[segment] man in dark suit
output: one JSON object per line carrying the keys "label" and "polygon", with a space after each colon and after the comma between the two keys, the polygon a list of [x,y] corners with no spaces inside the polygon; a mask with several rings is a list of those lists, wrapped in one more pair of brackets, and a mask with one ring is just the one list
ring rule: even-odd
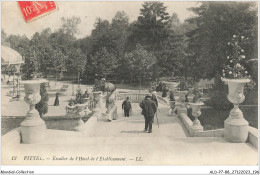
{"label": "man in dark suit", "polygon": [[122,103],[122,109],[124,109],[124,113],[125,117],[129,117],[129,114],[132,108],[131,106],[131,102],[129,101],[129,97],[125,98],[127,99]]}
{"label": "man in dark suit", "polygon": [[151,133],[152,131],[152,125],[154,116],[157,110],[157,107],[154,101],[152,100],[150,95],[147,95],[143,101],[139,104],[143,111],[142,112],[143,116],[144,114],[145,120],[145,130],[147,133]]}

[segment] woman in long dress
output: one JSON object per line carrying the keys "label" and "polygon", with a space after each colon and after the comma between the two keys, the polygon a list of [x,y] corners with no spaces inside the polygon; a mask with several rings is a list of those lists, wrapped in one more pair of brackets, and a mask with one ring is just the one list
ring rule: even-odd
{"label": "woman in long dress", "polygon": [[112,90],[108,96],[106,104],[107,104],[107,108],[108,120],[117,120],[118,118],[117,112],[116,99],[115,90],[113,90],[113,92]]}

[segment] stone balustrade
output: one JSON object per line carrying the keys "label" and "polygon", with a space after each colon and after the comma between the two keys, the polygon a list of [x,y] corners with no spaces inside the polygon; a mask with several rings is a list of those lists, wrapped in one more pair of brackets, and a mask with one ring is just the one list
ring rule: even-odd
{"label": "stone balustrade", "polygon": [[[193,123],[189,117],[187,115],[187,111],[186,107],[178,107],[177,112],[177,114],[181,121],[191,137],[223,137],[224,129],[224,128],[213,130],[209,130],[205,131],[201,130],[202,131],[194,130],[193,131],[193,126],[192,128]],[[249,127],[249,132],[248,136],[247,141],[248,142],[258,149],[258,129],[251,127]]]}
{"label": "stone balustrade", "polygon": [[[128,98],[130,99],[132,103],[140,103],[143,99],[144,101],[145,96],[150,94],[148,93],[120,93],[116,94],[116,100],[120,100],[122,101],[126,99],[126,97],[130,97]],[[166,99],[156,95],[158,102],[163,103],[161,104],[169,105],[169,103]]]}
{"label": "stone balustrade", "polygon": [[150,93],[119,93],[117,94],[116,95],[116,100],[122,100],[122,101],[126,99],[126,97],[129,97],[129,100],[131,100],[131,102],[136,103],[140,103],[143,99],[144,101],[145,96]]}

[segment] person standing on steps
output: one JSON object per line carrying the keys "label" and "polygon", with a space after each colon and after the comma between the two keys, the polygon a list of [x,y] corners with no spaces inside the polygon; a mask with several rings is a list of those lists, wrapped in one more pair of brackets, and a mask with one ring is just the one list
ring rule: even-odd
{"label": "person standing on steps", "polygon": [[56,93],[56,98],[55,99],[54,106],[59,106],[59,93]]}
{"label": "person standing on steps", "polygon": [[122,108],[124,111],[124,113],[125,117],[129,117],[131,109],[132,109],[131,104],[130,100],[129,102],[129,97],[125,98],[127,99],[122,103]]}
{"label": "person standing on steps", "polygon": [[157,107],[154,101],[152,100],[150,95],[148,95],[144,98],[146,99],[142,101],[139,105],[142,109],[142,114],[144,115],[145,119],[145,127],[144,131],[148,133],[151,133],[152,131],[152,125],[155,113],[156,113],[157,109]]}

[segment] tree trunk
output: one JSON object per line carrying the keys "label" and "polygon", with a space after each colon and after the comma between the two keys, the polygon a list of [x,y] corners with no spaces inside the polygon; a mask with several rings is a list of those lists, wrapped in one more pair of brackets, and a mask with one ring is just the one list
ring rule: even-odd
{"label": "tree trunk", "polygon": [[79,85],[79,81],[80,73],[78,71],[78,87]]}
{"label": "tree trunk", "polygon": [[139,83],[139,93],[141,89],[141,74],[140,72]]}
{"label": "tree trunk", "polygon": [[133,84],[133,74],[134,73],[130,72],[130,84]]}
{"label": "tree trunk", "polygon": [[73,72],[72,85],[72,96],[74,96],[74,85],[73,80],[74,82],[74,72]]}
{"label": "tree trunk", "polygon": [[56,78],[55,82],[55,86],[56,88],[57,78],[57,68],[55,74]]}

